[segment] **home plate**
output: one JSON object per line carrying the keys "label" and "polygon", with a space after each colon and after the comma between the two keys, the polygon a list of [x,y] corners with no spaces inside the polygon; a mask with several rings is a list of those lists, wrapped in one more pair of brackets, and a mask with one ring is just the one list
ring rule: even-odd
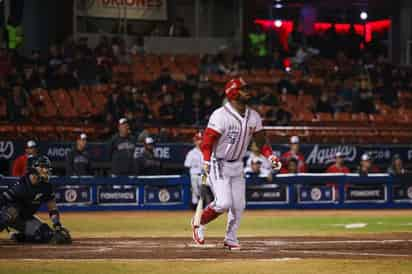
{"label": "home plate", "polygon": [[216,248],[217,246],[217,244],[205,244],[201,245],[194,243],[190,243],[186,245],[189,247],[196,248]]}
{"label": "home plate", "polygon": [[352,223],[354,224],[349,224],[345,225],[346,230],[347,229],[350,229],[363,228],[367,226],[367,224],[365,223]]}

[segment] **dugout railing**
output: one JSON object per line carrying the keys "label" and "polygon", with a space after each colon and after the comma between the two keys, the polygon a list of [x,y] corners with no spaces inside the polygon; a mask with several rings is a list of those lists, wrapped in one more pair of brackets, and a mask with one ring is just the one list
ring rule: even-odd
{"label": "dugout railing", "polygon": [[[360,176],[356,174],[305,174],[293,175],[287,174],[274,176],[272,181],[268,182],[266,178],[248,179],[246,191],[247,207],[252,209],[355,209],[412,208],[412,176],[393,177],[386,174],[375,174],[367,176]],[[50,182],[55,185],[57,202],[62,210],[82,211],[95,210],[184,210],[190,208],[190,182],[188,176],[182,175],[168,175],[164,176],[96,177],[53,177]],[[17,178],[13,177],[0,177],[0,191],[4,190],[9,186],[16,182]]]}

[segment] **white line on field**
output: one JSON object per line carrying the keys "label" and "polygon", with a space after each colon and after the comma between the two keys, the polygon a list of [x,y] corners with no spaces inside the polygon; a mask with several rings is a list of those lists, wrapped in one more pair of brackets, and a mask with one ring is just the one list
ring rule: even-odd
{"label": "white line on field", "polygon": [[373,243],[378,244],[384,244],[403,243],[412,242],[412,240],[401,240],[397,239],[399,240],[345,240],[323,241],[259,241],[262,243],[268,246],[272,245],[276,246],[283,245],[293,245],[297,244],[302,245],[308,244],[306,245],[315,244],[369,244]]}
{"label": "white line on field", "polygon": [[375,253],[355,252],[350,252],[330,251],[323,251],[303,250],[280,250],[281,253],[299,253],[308,254],[329,255],[340,255],[361,256],[368,256],[389,257],[412,257],[412,255],[399,254],[395,254]]}
{"label": "white line on field", "polygon": [[201,258],[196,259],[192,258],[166,259],[106,259],[49,259],[40,258],[24,259],[0,259],[0,263],[3,262],[9,262],[13,261],[22,262],[42,262],[46,261],[51,262],[127,262],[131,263],[136,262],[157,262],[155,261],[162,262],[178,262],[182,261],[189,262],[202,262],[217,261],[221,262],[244,261],[271,262],[288,261],[301,260],[301,258],[289,257],[281,257],[283,258],[262,259],[244,258],[240,259],[236,259]]}

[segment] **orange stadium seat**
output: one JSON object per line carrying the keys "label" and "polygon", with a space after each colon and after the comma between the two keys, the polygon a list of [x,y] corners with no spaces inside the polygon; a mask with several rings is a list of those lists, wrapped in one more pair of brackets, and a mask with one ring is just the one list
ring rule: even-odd
{"label": "orange stadium seat", "polygon": [[5,99],[0,97],[0,118],[5,118],[7,115],[7,103]]}

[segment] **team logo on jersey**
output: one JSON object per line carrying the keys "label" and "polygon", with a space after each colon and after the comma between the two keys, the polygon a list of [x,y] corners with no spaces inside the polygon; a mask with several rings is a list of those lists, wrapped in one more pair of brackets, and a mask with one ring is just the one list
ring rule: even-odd
{"label": "team logo on jersey", "polygon": [[229,129],[228,135],[227,136],[229,140],[230,145],[231,144],[235,144],[235,143],[239,136],[239,131],[236,129]]}

